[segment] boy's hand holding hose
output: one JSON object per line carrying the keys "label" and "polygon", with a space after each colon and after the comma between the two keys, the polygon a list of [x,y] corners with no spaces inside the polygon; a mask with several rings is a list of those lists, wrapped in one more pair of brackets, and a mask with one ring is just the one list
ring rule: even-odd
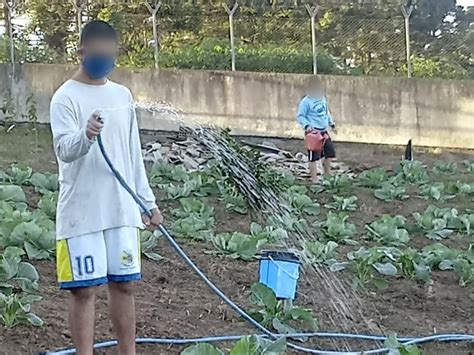
{"label": "boy's hand holding hose", "polygon": [[146,214],[142,214],[142,220],[146,227],[148,228],[155,229],[159,227],[163,222],[163,217],[161,213],[158,208],[156,208],[150,211],[152,215],[151,218],[147,215]]}
{"label": "boy's hand holding hose", "polygon": [[91,140],[95,140],[97,137],[101,132],[104,126],[104,123],[100,115],[100,112],[97,111],[92,114],[87,123],[86,130],[86,134],[88,139]]}

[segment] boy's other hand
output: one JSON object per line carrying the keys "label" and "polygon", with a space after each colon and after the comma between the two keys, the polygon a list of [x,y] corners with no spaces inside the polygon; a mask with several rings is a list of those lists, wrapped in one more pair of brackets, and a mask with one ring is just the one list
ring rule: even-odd
{"label": "boy's other hand", "polygon": [[308,126],[306,127],[305,128],[305,133],[309,133],[309,132],[313,131],[313,127]]}
{"label": "boy's other hand", "polygon": [[87,123],[86,132],[87,137],[91,140],[95,139],[100,133],[104,127],[104,123],[100,121],[100,117],[98,113],[94,113],[89,119]]}
{"label": "boy's other hand", "polygon": [[149,228],[156,229],[159,225],[163,223],[163,217],[159,209],[154,209],[150,212],[152,212],[152,216],[151,218],[148,216],[144,214],[142,216],[142,220],[146,227]]}

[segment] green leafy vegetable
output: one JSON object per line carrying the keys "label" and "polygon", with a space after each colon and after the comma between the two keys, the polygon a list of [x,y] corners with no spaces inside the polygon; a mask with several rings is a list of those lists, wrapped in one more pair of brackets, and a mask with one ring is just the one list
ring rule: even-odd
{"label": "green leafy vegetable", "polygon": [[309,262],[314,264],[327,263],[332,264],[330,263],[334,262],[337,256],[337,252],[338,244],[333,241],[329,241],[326,243],[322,243],[318,241],[307,241],[305,244],[305,253],[309,260]]}
{"label": "green leafy vegetable", "polygon": [[27,201],[26,196],[24,192],[20,186],[14,185],[0,185],[0,201],[4,201],[15,205],[16,204],[25,204]]}
{"label": "green leafy vegetable", "polygon": [[466,171],[469,173],[474,173],[474,162],[471,162],[467,160],[466,161],[465,159],[464,164],[466,168]]}
{"label": "green leafy vegetable", "polygon": [[171,226],[171,230],[175,236],[183,238],[188,238],[202,240],[206,239],[212,233],[212,229],[214,225],[214,217],[202,217],[197,214],[192,214],[187,217],[176,220]]}
{"label": "green leafy vegetable", "polygon": [[445,192],[445,187],[443,183],[439,183],[428,184],[421,186],[421,196],[426,199],[443,200],[453,198],[455,197],[455,193],[454,195],[447,195]]}
{"label": "green leafy vegetable", "polygon": [[422,355],[422,352],[415,346],[417,345],[408,345],[406,346],[401,344],[398,340],[396,335],[394,334],[395,335],[390,335],[384,343],[384,346],[391,350],[387,353],[390,355]]}
{"label": "green leafy vegetable", "polygon": [[250,227],[250,234],[254,237],[260,240],[266,239],[269,243],[278,243],[288,238],[288,233],[282,228],[277,228],[273,226],[269,226],[263,227],[257,223],[253,222]]}
{"label": "green leafy vegetable", "polygon": [[319,227],[324,236],[329,240],[339,243],[354,245],[358,243],[351,239],[356,233],[356,229],[355,224],[347,223],[348,215],[342,212],[338,213],[328,212],[326,221],[325,221],[318,224]]}
{"label": "green leafy vegetable", "polygon": [[51,192],[47,191],[42,197],[38,204],[38,208],[44,212],[48,217],[54,220],[56,217],[56,212],[58,200],[58,192]]}
{"label": "green leafy vegetable", "polygon": [[208,204],[206,204],[199,200],[195,198],[184,198],[179,201],[182,208],[178,209],[172,210],[172,214],[176,217],[181,218],[185,218],[192,214],[196,214],[202,218],[209,218],[214,216],[214,208]]}
{"label": "green leafy vegetable", "polygon": [[348,190],[351,186],[351,182],[347,176],[343,175],[332,175],[328,177],[324,177],[321,181],[321,184],[313,185],[310,188],[312,192],[319,193],[325,191],[334,193],[341,192]]}
{"label": "green leafy vegetable", "polygon": [[413,161],[407,160],[403,160],[400,164],[397,169],[398,175],[405,181],[409,183],[416,184],[425,184],[428,180],[428,175],[426,170],[426,166],[422,162],[414,160]]}
{"label": "green leafy vegetable", "polygon": [[452,174],[456,173],[457,169],[457,165],[456,162],[450,162],[446,163],[442,161],[438,161],[434,163],[433,172],[434,172],[438,174]]}
{"label": "green leafy vegetable", "polygon": [[382,183],[387,182],[389,178],[386,170],[382,168],[374,168],[374,169],[363,171],[359,176],[357,180],[359,185],[362,186],[372,188],[381,187]]}
{"label": "green leafy vegetable", "polygon": [[194,345],[187,348],[181,352],[181,355],[225,355],[225,353],[221,350],[217,348],[212,345],[205,343],[200,343],[195,345]]}
{"label": "green leafy vegetable", "polygon": [[307,221],[303,218],[299,218],[290,214],[285,214],[282,216],[271,216],[268,220],[269,225],[278,228],[280,228],[288,232],[303,231],[309,228]]}
{"label": "green leafy vegetable", "polygon": [[397,186],[390,183],[382,183],[381,188],[374,191],[375,197],[386,202],[392,202],[396,200],[404,200],[410,198],[406,193],[405,186]]}
{"label": "green leafy vegetable", "polygon": [[32,169],[33,168],[22,165],[12,165],[8,171],[7,170],[8,180],[9,182],[15,185],[27,185],[32,174]]}
{"label": "green leafy vegetable", "polygon": [[221,198],[225,204],[227,209],[244,215],[248,213],[248,206],[247,202],[244,197],[237,188],[233,185],[222,185],[221,183],[220,188],[221,194]]}
{"label": "green leafy vegetable", "polygon": [[310,197],[305,194],[306,188],[302,186],[294,186],[289,189],[285,195],[286,199],[290,202],[291,206],[297,213],[311,215],[316,215],[320,213],[320,208],[319,204],[313,201]]}
{"label": "green leafy vegetable", "polygon": [[265,285],[258,283],[252,285],[251,290],[251,302],[260,308],[252,311],[252,316],[265,327],[271,326],[282,334],[297,333],[296,329],[292,326],[295,324],[304,325],[312,330],[317,330],[317,323],[309,310],[287,304],[285,307],[284,301],[277,300],[275,293]]}
{"label": "green leafy vegetable", "polygon": [[58,174],[44,173],[46,174],[40,173],[35,173],[30,177],[30,182],[35,188],[39,193],[44,194],[51,192],[58,192],[59,188]]}
{"label": "green leafy vegetable", "polygon": [[325,205],[326,208],[335,210],[340,211],[356,211],[358,207],[357,203],[356,203],[358,199],[356,196],[353,196],[346,198],[345,197],[333,196],[333,200],[335,201]]}
{"label": "green leafy vegetable", "polygon": [[149,180],[151,187],[157,187],[163,184],[168,184],[172,182],[184,182],[190,179],[188,173],[183,165],[175,165],[164,163],[157,163],[152,166],[148,175]]}
{"label": "green leafy vegetable", "polygon": [[353,287],[356,289],[360,289],[364,290],[371,286],[374,286],[379,289],[384,289],[388,287],[388,282],[376,274],[381,274],[385,276],[395,276],[398,270],[394,264],[395,259],[390,252],[391,249],[388,250],[384,248],[373,248],[367,249],[362,246],[359,250],[348,253],[348,258],[350,261],[348,267],[355,275],[353,282]]}
{"label": "green leafy vegetable", "polygon": [[249,261],[253,260],[261,247],[263,245],[267,242],[266,239],[261,239],[248,235],[236,232],[232,233],[225,233],[216,235],[211,237],[211,240],[218,254],[223,254],[235,259],[241,259],[245,261]]}
{"label": "green leafy vegetable", "polygon": [[404,228],[406,220],[403,216],[398,216],[392,217],[388,215],[384,215],[378,220],[373,222],[369,225],[366,225],[365,228],[367,230],[369,239],[377,241],[389,246],[402,246],[408,243],[410,239],[407,230]]}
{"label": "green leafy vegetable", "polygon": [[44,323],[38,316],[31,312],[31,303],[41,300],[41,297],[32,295],[22,296],[15,294],[5,295],[0,292],[0,320],[6,328],[10,328],[20,324],[31,324],[35,326],[40,326]]}
{"label": "green leafy vegetable", "polygon": [[154,251],[158,244],[158,240],[161,235],[158,231],[152,232],[146,230],[142,230],[140,234],[141,252],[145,257],[151,260],[155,261],[159,261],[163,259],[161,255],[155,252]]}
{"label": "green leafy vegetable", "polygon": [[474,195],[474,183],[465,183],[458,181],[456,182],[452,182],[447,184],[445,190],[448,195],[462,195],[467,196]]}

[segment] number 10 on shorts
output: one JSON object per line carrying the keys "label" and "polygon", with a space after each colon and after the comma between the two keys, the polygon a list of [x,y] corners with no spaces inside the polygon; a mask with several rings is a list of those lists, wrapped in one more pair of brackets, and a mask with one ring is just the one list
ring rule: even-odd
{"label": "number 10 on shorts", "polygon": [[84,257],[78,256],[75,258],[76,264],[76,269],[78,276],[84,276],[84,274],[89,275],[93,274],[95,270],[94,265],[94,261],[93,256],[89,255]]}

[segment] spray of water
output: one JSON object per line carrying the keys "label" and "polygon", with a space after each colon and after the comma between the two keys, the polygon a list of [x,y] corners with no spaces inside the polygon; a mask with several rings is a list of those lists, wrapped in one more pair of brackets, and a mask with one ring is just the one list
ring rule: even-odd
{"label": "spray of water", "polygon": [[[292,209],[287,201],[283,199],[279,191],[262,183],[256,176],[249,159],[231,147],[223,135],[217,130],[211,127],[203,127],[195,120],[191,121],[172,105],[165,102],[136,102],[136,104],[100,110],[102,112],[129,109],[135,109],[149,113],[158,118],[171,120],[180,124],[184,132],[195,139],[217,161],[247,200],[256,213],[269,217],[280,222],[283,228],[285,216],[292,213]],[[374,307],[363,304],[359,296],[348,283],[344,281],[325,267],[316,265],[306,262],[301,274],[301,282],[311,287],[311,292],[300,295],[309,303],[326,313],[333,327],[345,332],[358,332],[361,328],[365,331],[380,332],[380,328],[371,320],[365,317],[363,310],[372,314],[376,314]],[[317,237],[309,227],[302,225],[296,225],[293,232],[289,233],[290,237],[283,241],[285,248],[299,254],[301,258],[305,261],[304,247],[306,242],[317,239]],[[344,351],[349,351],[351,347],[348,343],[333,342],[333,346]]]}

